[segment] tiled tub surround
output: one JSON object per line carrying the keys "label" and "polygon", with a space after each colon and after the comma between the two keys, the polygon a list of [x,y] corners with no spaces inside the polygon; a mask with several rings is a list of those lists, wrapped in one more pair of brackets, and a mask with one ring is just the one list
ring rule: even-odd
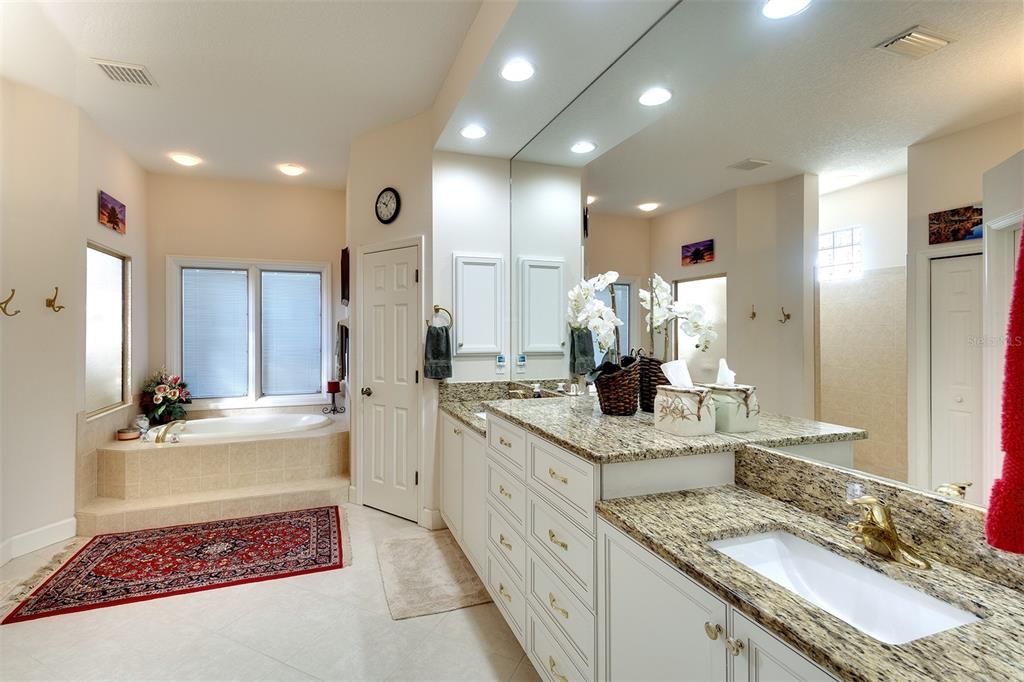
{"label": "tiled tub surround", "polygon": [[981,508],[942,496],[913,489],[901,483],[756,447],[739,449],[736,454],[735,479],[737,484],[834,522],[844,524],[855,516],[845,503],[847,482],[861,482],[866,494],[874,495],[888,504],[897,528],[930,561],[943,563],[1024,593],[1024,556],[1000,551],[987,544],[984,531],[985,511]]}
{"label": "tiled tub surround", "polygon": [[[960,679],[1021,680],[1024,676],[1024,600],[1021,593],[946,564],[933,562],[933,569],[925,571],[874,558],[852,540],[846,526],[737,485],[601,501],[596,504],[600,516],[677,569],[783,639],[787,644],[844,680],[909,680]],[[981,617],[980,621],[900,645],[885,645],[708,546],[711,541],[773,530],[784,530]]]}

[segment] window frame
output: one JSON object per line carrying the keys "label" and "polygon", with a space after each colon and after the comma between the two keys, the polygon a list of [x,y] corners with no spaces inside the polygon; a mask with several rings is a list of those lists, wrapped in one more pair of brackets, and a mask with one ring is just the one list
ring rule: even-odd
{"label": "window frame", "polygon": [[[132,272],[132,257],[102,244],[88,239],[86,245],[86,262],[88,258],[88,250],[92,249],[104,254],[122,260],[122,351],[121,356],[122,388],[120,401],[107,405],[89,410],[86,404],[86,420],[90,419],[124,407],[133,404],[131,360],[132,294],[131,290]],[[85,300],[86,316],[86,327],[88,324],[88,276],[86,272]]]}
{"label": "window frame", "polygon": [[[180,374],[182,367],[182,270],[190,268],[245,270],[247,274],[248,314],[248,369],[247,396],[216,398],[196,398],[185,410],[231,409],[328,404],[330,399],[325,387],[331,377],[333,320],[331,297],[331,265],[325,262],[168,256],[166,270],[166,366],[170,372]],[[321,276],[321,322],[320,345],[321,374],[320,391],[315,393],[270,396],[262,394],[262,275],[263,271],[315,273]]]}

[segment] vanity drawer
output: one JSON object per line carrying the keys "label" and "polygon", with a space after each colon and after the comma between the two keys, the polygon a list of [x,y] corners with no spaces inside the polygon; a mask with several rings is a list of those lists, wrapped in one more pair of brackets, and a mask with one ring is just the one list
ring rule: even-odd
{"label": "vanity drawer", "polygon": [[588,608],[593,608],[595,594],[594,585],[596,543],[594,538],[579,529],[535,493],[528,492],[527,536],[530,546],[549,559],[550,565],[556,568],[556,573],[576,594]]}
{"label": "vanity drawer", "polygon": [[512,570],[517,584],[524,585],[526,570],[526,544],[520,533],[511,526],[505,518],[492,507],[487,506],[487,529],[492,551],[495,555],[501,556]]}
{"label": "vanity drawer", "polygon": [[493,461],[488,461],[487,479],[488,495],[490,500],[506,512],[517,522],[519,532],[523,533],[525,529],[526,495],[526,488],[523,482],[517,480],[502,467]]}
{"label": "vanity drawer", "polygon": [[502,612],[510,627],[522,644],[524,639],[526,620],[526,601],[523,592],[516,586],[515,581],[511,579],[499,560],[493,555],[494,549],[490,547],[487,559],[487,585],[495,603]]}
{"label": "vanity drawer", "polygon": [[526,649],[536,665],[537,671],[542,678],[551,682],[582,682],[588,680],[587,676],[578,670],[565,650],[557,635],[531,610],[527,613],[528,621],[526,636]]}
{"label": "vanity drawer", "polygon": [[576,657],[581,669],[589,670],[593,669],[596,634],[594,613],[564,584],[535,552],[530,552],[528,556],[527,577],[527,595],[533,610],[543,614],[549,625],[564,636]]}
{"label": "vanity drawer", "polygon": [[594,511],[596,494],[595,487],[595,467],[575,456],[541,439],[531,435],[527,440],[527,474],[531,486],[549,497],[555,507],[571,519],[579,524],[591,534],[595,533]]}
{"label": "vanity drawer", "polygon": [[487,437],[490,451],[515,473],[522,477],[525,471],[526,447],[526,434],[524,430],[501,420],[492,415],[488,415]]}

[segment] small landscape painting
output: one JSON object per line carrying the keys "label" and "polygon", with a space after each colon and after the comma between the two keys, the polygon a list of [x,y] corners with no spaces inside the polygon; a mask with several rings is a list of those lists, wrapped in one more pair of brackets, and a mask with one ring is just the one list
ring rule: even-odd
{"label": "small landscape painting", "polygon": [[979,204],[929,214],[928,226],[929,244],[932,245],[974,239],[980,239],[983,235],[982,222],[982,208]]}
{"label": "small landscape painting", "polygon": [[103,191],[99,191],[98,196],[98,222],[102,225],[111,229],[121,234],[125,234],[126,230],[126,206],[122,203]]}
{"label": "small landscape painting", "polygon": [[714,262],[714,239],[705,240],[681,246],[681,265],[686,266]]}

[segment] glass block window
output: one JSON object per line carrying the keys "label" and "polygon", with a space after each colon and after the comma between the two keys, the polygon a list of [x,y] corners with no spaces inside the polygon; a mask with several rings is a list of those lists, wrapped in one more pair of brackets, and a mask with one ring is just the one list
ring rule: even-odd
{"label": "glass block window", "polygon": [[829,281],[857,277],[863,274],[863,258],[862,227],[851,227],[819,234],[819,243],[817,265],[819,281]]}

